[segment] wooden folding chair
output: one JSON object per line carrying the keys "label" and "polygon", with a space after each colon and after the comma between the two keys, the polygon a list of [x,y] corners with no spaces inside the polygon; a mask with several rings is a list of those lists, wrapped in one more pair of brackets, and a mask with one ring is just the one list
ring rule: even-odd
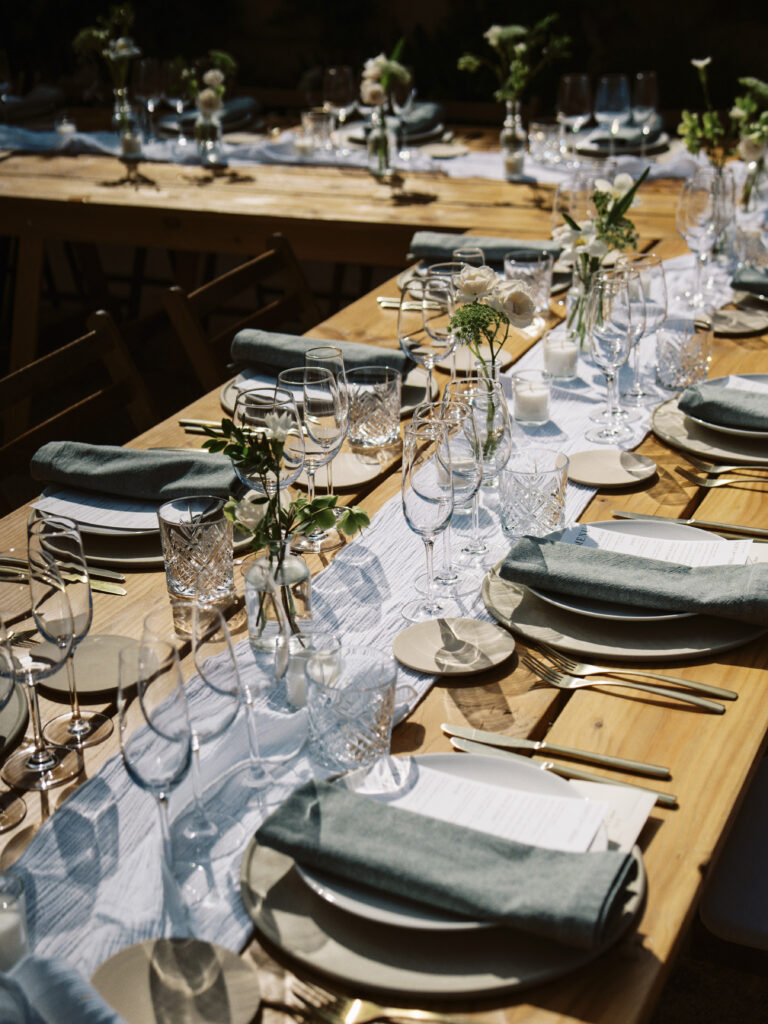
{"label": "wooden folding chair", "polygon": [[[246,326],[268,330],[287,329],[303,333],[320,321],[322,315],[288,241],[282,235],[274,234],[268,240],[269,248],[257,257],[187,294],[180,287],[172,287],[165,295],[166,309],[181,342],[202,386],[208,391],[227,379],[230,345],[235,333]],[[240,299],[240,309],[232,310],[225,326],[213,322],[214,315],[226,312],[228,304],[235,298]],[[242,301],[251,289],[255,292],[247,308],[243,308]]]}
{"label": "wooden folding chair", "polygon": [[100,443],[119,443],[148,428],[157,421],[152,402],[127,348],[109,314],[102,310],[88,318],[89,332],[80,338],[0,379],[0,499],[9,510],[39,491],[39,485],[29,478],[28,469],[30,458],[42,444],[52,440],[82,440]]}

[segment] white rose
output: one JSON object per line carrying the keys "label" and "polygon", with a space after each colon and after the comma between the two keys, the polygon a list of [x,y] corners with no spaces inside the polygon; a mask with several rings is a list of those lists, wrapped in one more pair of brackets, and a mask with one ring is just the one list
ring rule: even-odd
{"label": "white rose", "polygon": [[494,288],[497,280],[497,276],[493,269],[485,265],[478,267],[465,265],[455,279],[455,285],[458,302],[470,302],[490,294]]}
{"label": "white rose", "polygon": [[519,280],[501,281],[497,286],[493,295],[488,298],[488,304],[506,315],[511,325],[520,328],[527,327],[532,322],[535,312],[535,302],[526,284]]}
{"label": "white rose", "polygon": [[221,69],[214,68],[207,71],[203,76],[203,81],[205,85],[213,88],[217,88],[223,85],[225,80],[225,77]]}
{"label": "white rose", "polygon": [[384,89],[378,80],[368,79],[364,79],[361,83],[360,93],[363,104],[377,106],[383,104],[386,99],[386,94]]}
{"label": "white rose", "polygon": [[381,77],[383,69],[386,64],[386,56],[382,53],[377,56],[369,59],[365,62],[362,74],[362,78],[365,80],[379,81]]}
{"label": "white rose", "polygon": [[690,62],[693,67],[700,71],[705,69],[711,62],[712,59],[711,56],[706,58],[700,59],[691,59]]}
{"label": "white rose", "polygon": [[197,95],[197,106],[202,114],[211,115],[217,112],[221,107],[222,103],[219,95],[213,88],[205,88]]}
{"label": "white rose", "polygon": [[764,141],[755,139],[753,136],[748,135],[741,138],[738,145],[738,152],[740,157],[747,163],[756,162],[763,156],[766,146]]}

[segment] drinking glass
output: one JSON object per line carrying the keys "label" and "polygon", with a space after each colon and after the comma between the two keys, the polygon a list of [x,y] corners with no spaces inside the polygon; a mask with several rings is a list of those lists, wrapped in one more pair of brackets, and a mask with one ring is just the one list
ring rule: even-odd
{"label": "drinking glass", "polygon": [[[305,354],[305,365],[323,368],[329,370],[334,377],[343,409],[344,437],[348,433],[349,421],[350,393],[345,368],[342,349],[336,346],[327,345],[310,348]],[[325,530],[326,537],[323,549],[327,550],[340,545],[345,541],[337,529]],[[326,490],[329,495],[334,493],[332,469],[335,456],[326,463]]]}
{"label": "drinking glass", "polygon": [[394,444],[399,440],[402,388],[402,375],[398,370],[387,366],[365,366],[352,368],[346,373],[349,389],[349,422],[347,434],[350,444],[364,449],[375,448]]}
{"label": "drinking glass", "polygon": [[[307,496],[309,503],[315,500],[315,476],[318,468],[329,463],[341,448],[347,431],[348,421],[348,405],[341,395],[335,379],[330,370],[315,366],[305,366],[281,371],[278,376],[278,385],[292,393],[304,427],[304,467],[307,479]],[[295,537],[291,545],[294,551],[321,551],[327,539],[331,547],[338,546],[338,537],[327,537],[324,529],[317,528],[310,533]]]}
{"label": "drinking glass", "polygon": [[72,614],[73,632],[70,651],[65,661],[69,689],[70,711],[47,722],[43,730],[45,738],[51,743],[76,748],[95,746],[107,739],[113,733],[113,725],[109,717],[101,713],[81,709],[77,691],[74,659],[76,648],[87,635],[92,624],[93,610],[89,573],[80,534],[74,521],[64,518],[50,517],[32,510],[27,527],[29,553],[51,559],[57,566]]}
{"label": "drinking glass", "polygon": [[165,60],[161,66],[162,97],[176,115],[178,127],[178,133],[175,141],[178,146],[186,146],[191,140],[185,135],[184,128],[183,115],[187,101],[185,94],[186,86],[180,75],[178,66],[175,61]]}
{"label": "drinking glass", "polygon": [[[13,633],[13,629],[6,629],[2,620],[2,611],[0,608],[0,710],[5,708],[13,697],[17,681],[22,682],[20,666],[13,653],[12,640],[7,635]],[[23,819],[26,813],[26,805],[23,799],[10,791],[0,793],[0,834],[15,828]],[[4,575],[13,571],[0,566],[0,588]]]}
{"label": "drinking glass", "polygon": [[512,250],[504,255],[504,274],[507,279],[521,281],[529,287],[535,302],[535,316],[527,332],[542,331],[547,323],[545,317],[549,314],[554,260],[553,254],[544,252],[535,252],[528,250]]}
{"label": "drinking glass", "polygon": [[641,156],[645,156],[647,141],[656,112],[658,99],[658,93],[657,76],[655,71],[641,71],[634,74],[632,89],[632,120],[641,128]]}
{"label": "drinking glass", "polygon": [[615,154],[615,137],[621,127],[629,122],[631,118],[631,110],[629,84],[625,74],[608,74],[600,77],[595,95],[594,110],[594,116],[599,125],[607,127],[610,133],[610,147],[609,154],[612,158]]}
{"label": "drinking glass", "polygon": [[476,267],[485,265],[485,256],[482,247],[467,246],[453,249],[451,259],[454,262]]}
{"label": "drinking glass", "polygon": [[271,386],[242,390],[237,396],[233,413],[233,423],[241,430],[248,441],[254,442],[261,438],[270,440],[272,453],[278,464],[278,472],[264,468],[260,460],[246,460],[235,463],[234,468],[239,478],[250,488],[274,501],[279,491],[295,483],[304,467],[304,443],[301,422],[293,394],[284,388]]}
{"label": "drinking glass", "polygon": [[[654,253],[625,253],[619,259],[616,265],[617,269],[626,268],[637,274],[638,284],[630,286],[636,292],[638,287],[642,290],[643,304],[641,311],[639,296],[635,295],[632,305],[632,315],[634,340],[633,357],[633,382],[630,388],[621,394],[626,404],[641,406],[656,397],[643,388],[640,377],[641,364],[639,343],[641,336],[648,336],[655,333],[667,316],[667,289],[662,259]],[[636,325],[641,312],[644,316],[644,330],[639,334]]]}
{"label": "drinking glass", "polygon": [[583,73],[561,75],[558,87],[556,102],[556,115],[561,130],[560,143],[561,152],[565,155],[569,152],[570,147],[565,134],[567,130],[573,140],[592,117],[592,100],[589,76]]}
{"label": "drinking glass", "polygon": [[[119,655],[119,675],[117,700],[119,737],[123,762],[130,779],[141,788],[151,793],[157,803],[162,838],[163,874],[169,881],[175,877],[168,812],[168,799],[171,792],[184,778],[190,766],[191,754],[191,732],[187,711],[187,704],[177,649],[167,641],[146,637],[140,642],[135,642],[123,648]],[[176,891],[174,933],[186,933],[189,929]]]}
{"label": "drinking glass", "polygon": [[525,535],[541,537],[561,528],[565,521],[565,505],[567,485],[568,458],[563,454],[546,448],[526,447],[512,453],[506,466],[500,473],[499,511],[502,529],[509,538],[518,539]]}
{"label": "drinking glass", "polygon": [[702,285],[702,269],[712,251],[717,235],[716,204],[714,173],[708,169],[701,169],[684,182],[678,201],[676,213],[677,228],[696,258],[695,263],[695,274],[693,288],[683,296],[687,301],[688,307],[694,310],[706,309],[706,300]]}
{"label": "drinking glass", "polygon": [[[466,264],[455,261],[433,264],[428,268],[424,280],[423,302],[424,306],[424,324],[428,334],[435,340],[447,345],[452,333],[447,325],[457,306],[455,280]],[[454,378],[456,373],[455,344],[451,352],[451,377]]]}
{"label": "drinking glass", "polygon": [[354,75],[351,66],[333,66],[325,69],[323,79],[323,106],[333,114],[338,125],[344,125],[355,110],[357,99],[357,91]]}
{"label": "drinking glass", "polygon": [[453,479],[450,450],[444,443],[445,429],[443,425],[435,422],[422,422],[406,427],[404,434],[402,470],[402,506],[407,526],[422,537],[425,548],[427,579],[427,591],[424,597],[408,604],[403,609],[403,615],[411,621],[421,621],[438,616],[444,612],[446,606],[434,595],[433,552],[435,537],[447,527],[453,512],[454,502]]}
{"label": "drinking glass", "polygon": [[594,171],[577,171],[566,181],[560,183],[556,190],[553,202],[552,217],[552,230],[560,227],[566,223],[564,213],[581,226],[587,221],[594,218],[596,211],[592,198],[595,190],[595,183],[596,177]]}
{"label": "drinking glass", "polygon": [[[37,690],[38,680],[60,669],[70,652],[73,630],[72,612],[56,564],[42,552],[33,551],[28,558],[28,573],[13,566],[24,563],[13,550],[4,554],[0,568],[0,634],[10,641],[9,657],[0,658],[0,670],[7,684],[12,672],[15,680],[25,683],[33,741],[24,745],[6,759],[0,773],[7,784],[25,790],[46,790],[59,785],[78,774],[81,768],[81,756],[68,748],[46,744],[42,731]],[[32,622],[44,640],[29,648],[13,646],[13,634],[17,628],[26,630]]]}
{"label": "drinking glass", "polygon": [[427,370],[424,403],[431,403],[433,391],[433,370],[435,363],[451,354],[456,344],[456,338],[453,332],[429,329],[430,320],[435,310],[431,308],[432,300],[426,296],[434,294],[434,288],[431,292],[424,280],[414,277],[405,284],[402,292],[397,325],[400,346],[405,355]]}
{"label": "drinking glass", "polygon": [[591,354],[595,364],[605,373],[607,392],[604,422],[586,433],[586,439],[598,444],[618,444],[632,438],[632,431],[616,414],[615,380],[618,369],[626,362],[630,349],[632,336],[630,302],[626,274],[612,270],[601,270],[593,276],[588,295],[586,317]]}
{"label": "drinking glass", "polygon": [[163,86],[160,62],[154,58],[144,58],[135,63],[133,74],[134,95],[144,108],[147,136],[150,140],[155,138],[154,115],[163,93]]}

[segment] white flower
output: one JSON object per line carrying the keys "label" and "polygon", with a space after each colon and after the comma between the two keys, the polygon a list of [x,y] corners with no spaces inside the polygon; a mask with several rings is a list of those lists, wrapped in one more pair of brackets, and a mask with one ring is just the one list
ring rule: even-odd
{"label": "white flower", "polygon": [[120,60],[132,58],[140,56],[141,52],[132,39],[128,37],[121,37],[115,40],[110,40],[107,49],[103,51],[103,55],[110,60]]}
{"label": "white flower", "polygon": [[360,93],[362,102],[366,105],[378,106],[384,103],[386,99],[386,94],[384,89],[378,80],[368,79],[364,79],[361,83]]}
{"label": "white flower", "polygon": [[746,117],[746,111],[742,108],[735,104],[731,109],[729,115],[732,120],[740,120]]}
{"label": "white flower", "polygon": [[598,178],[595,182],[595,190],[601,192],[610,194],[614,200],[621,199],[632,187],[634,183],[631,175],[624,173],[620,173],[614,179],[612,184],[605,179]]}
{"label": "white flower", "polygon": [[484,33],[484,37],[491,46],[495,48],[499,43],[502,31],[502,27],[498,25],[493,25]]}
{"label": "white flower", "polygon": [[205,88],[197,95],[197,106],[201,113],[208,115],[214,114],[221,108],[222,104],[221,98],[217,92],[212,88]]}
{"label": "white flower", "polygon": [[528,47],[525,42],[521,42],[516,44],[514,48],[515,55],[519,57],[523,55],[527,51]]}
{"label": "white flower", "polygon": [[247,496],[235,504],[234,510],[235,520],[246,529],[252,532],[255,531],[264,518],[267,508],[268,501],[262,500],[257,502],[250,500]]}
{"label": "white flower", "polygon": [[273,412],[267,414],[264,419],[267,436],[280,441],[284,441],[294,424],[293,419],[289,413],[283,413]]}
{"label": "white flower", "polygon": [[217,68],[212,68],[203,74],[203,81],[205,85],[213,88],[217,88],[223,85],[225,80],[224,72]]}
{"label": "white flower", "polygon": [[705,69],[711,62],[712,59],[711,56],[701,59],[691,59],[690,62],[693,67],[700,71]]}
{"label": "white flower", "polygon": [[746,135],[740,139],[738,146],[738,151],[739,155],[745,162],[749,163],[758,161],[763,155],[766,147],[765,141],[759,136]]}
{"label": "white flower", "polygon": [[478,267],[465,265],[455,279],[456,296],[457,302],[463,303],[470,302],[488,295],[493,291],[497,281],[497,276],[493,269],[485,265]]}
{"label": "white flower", "polygon": [[506,315],[511,325],[520,328],[527,327],[532,322],[536,307],[535,302],[526,283],[519,280],[501,281],[497,286],[495,292],[486,300],[490,306]]}
{"label": "white flower", "polygon": [[363,80],[380,81],[384,68],[387,63],[387,57],[382,53],[377,56],[369,59],[365,62],[362,74]]}

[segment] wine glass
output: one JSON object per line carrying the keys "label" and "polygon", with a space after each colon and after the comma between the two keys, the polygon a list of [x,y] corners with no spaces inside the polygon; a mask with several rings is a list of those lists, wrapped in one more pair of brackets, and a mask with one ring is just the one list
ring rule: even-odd
{"label": "wine glass", "polygon": [[656,112],[658,99],[658,93],[657,76],[655,71],[641,71],[634,74],[632,90],[632,120],[641,128],[641,156],[645,156],[647,141]]}
{"label": "wine glass", "polygon": [[714,175],[711,170],[702,168],[684,183],[678,201],[676,212],[676,221],[678,230],[695,256],[695,274],[693,288],[684,294],[688,307],[695,310],[706,308],[706,300],[702,286],[702,269],[712,251],[717,235],[716,201]]}
{"label": "wine glass", "polygon": [[89,572],[83,549],[82,540],[75,522],[63,517],[48,516],[33,509],[30,515],[27,528],[29,552],[43,553],[55,562],[60,574],[72,614],[73,634],[70,652],[65,661],[69,688],[70,711],[47,722],[43,730],[46,739],[51,743],[77,748],[95,746],[107,739],[113,733],[113,724],[109,717],[99,712],[81,710],[76,684],[75,649],[87,635],[92,623],[93,611]]}
{"label": "wine glass", "polygon": [[[305,354],[305,365],[323,368],[330,371],[335,380],[343,410],[344,433],[345,437],[348,429],[349,419],[350,396],[342,349],[336,346],[326,345],[309,348]],[[328,550],[343,543],[343,539],[337,530],[335,534],[335,544],[333,530],[327,530],[323,550]],[[326,472],[326,488],[329,495],[334,493],[332,471],[335,456],[325,464]]]}
{"label": "wine glass", "polygon": [[595,363],[605,373],[607,390],[605,420],[603,424],[592,429],[586,433],[586,439],[598,444],[618,444],[632,438],[632,431],[616,414],[615,382],[617,370],[627,361],[632,339],[630,299],[626,273],[603,269],[594,275],[588,293],[586,316],[591,354]]}
{"label": "wine glass", "polygon": [[[345,438],[348,424],[348,404],[342,399],[335,379],[330,370],[315,366],[305,366],[281,371],[278,376],[278,385],[292,393],[304,427],[304,467],[307,479],[307,497],[310,504],[315,498],[315,477],[318,467],[327,464],[339,451]],[[325,529],[316,528],[311,533],[294,537],[291,548],[295,551],[320,551],[327,539],[331,548],[337,546],[337,537],[327,538]]]}
{"label": "wine glass", "polygon": [[425,547],[427,578],[427,589],[424,597],[408,604],[402,610],[404,617],[415,622],[433,618],[445,613],[446,605],[434,595],[433,552],[435,537],[448,526],[454,506],[453,479],[450,450],[444,443],[445,427],[438,422],[422,422],[405,428],[403,445],[401,494],[404,517],[409,528],[421,536]]}
{"label": "wine glass", "polygon": [[[120,651],[117,703],[120,744],[124,766],[131,780],[141,788],[151,793],[157,804],[161,828],[164,878],[170,883],[175,877],[168,812],[169,794],[185,777],[191,762],[191,732],[178,652],[175,646],[167,641],[146,637],[142,641],[129,644]],[[174,884],[168,891],[175,934],[188,934],[186,913]]]}
{"label": "wine glass", "polygon": [[[637,273],[644,300],[644,337],[654,334],[667,317],[667,292],[666,281],[662,259],[655,253],[624,253],[616,263],[617,270],[625,268]],[[634,405],[642,405],[655,396],[644,390],[640,380],[640,362],[639,335],[636,328],[635,302],[632,306],[633,333],[636,337],[633,352],[633,384],[622,396],[627,403]]]}
{"label": "wine glass", "polygon": [[355,109],[357,100],[357,91],[354,74],[351,67],[346,65],[328,67],[324,71],[322,91],[324,108],[335,115],[335,120],[341,127],[345,124]]}
{"label": "wine glass", "polygon": [[586,126],[592,115],[592,100],[589,76],[583,73],[561,75],[558,87],[556,102],[556,117],[560,127],[560,149],[563,156],[567,155],[570,149],[565,132],[569,132],[572,138]]}
{"label": "wine glass", "polygon": [[451,256],[453,262],[475,267],[484,266],[486,261],[483,249],[477,246],[467,246],[454,249]]}
{"label": "wine glass", "polygon": [[[33,739],[6,758],[0,773],[6,784],[26,790],[46,790],[59,785],[78,774],[82,766],[81,756],[67,748],[47,745],[43,736],[37,691],[38,680],[59,670],[69,654],[73,629],[72,615],[64,588],[55,563],[42,552],[33,552],[27,559],[28,570],[13,567],[25,564],[15,551],[6,552],[0,572],[0,633],[9,643],[10,662],[7,658],[0,659],[0,669],[7,682],[8,674],[12,671],[16,680],[25,682]],[[27,629],[32,622],[44,640],[28,648],[14,645],[13,638],[16,630]]]}
{"label": "wine glass", "polygon": [[278,467],[276,474],[272,468],[262,466],[261,460],[240,462],[234,466],[237,475],[247,486],[275,501],[279,491],[292,485],[300,476],[304,463],[304,444],[301,422],[292,393],[284,388],[270,386],[245,389],[238,393],[233,412],[233,423],[251,443],[265,438],[271,441],[271,450]]}
{"label": "wine glass", "polygon": [[175,143],[179,146],[186,146],[191,140],[185,135],[184,128],[183,115],[186,104],[185,91],[185,85],[175,61],[164,61],[161,68],[162,97],[175,113],[178,126],[178,132]]}
{"label": "wine glass", "polygon": [[433,370],[435,363],[451,354],[456,344],[456,338],[453,332],[436,328],[432,319],[442,316],[444,292],[440,291],[440,310],[431,308],[438,290],[434,287],[430,290],[424,280],[414,277],[405,284],[401,296],[397,327],[400,346],[405,355],[427,370],[424,404],[431,402],[433,391]]}
{"label": "wine glass", "polygon": [[610,147],[609,154],[612,158],[615,154],[615,137],[621,127],[629,122],[631,118],[631,110],[629,84],[625,74],[608,74],[600,77],[595,95],[594,110],[594,115],[599,125],[608,127],[610,134]]}
{"label": "wine glass", "polygon": [[[13,697],[17,682],[21,682],[20,666],[13,653],[12,640],[7,634],[13,634],[13,629],[6,629],[0,616],[0,710],[5,708]],[[22,821],[26,814],[26,805],[22,797],[16,795],[11,791],[0,793],[0,834],[11,830]],[[0,582],[6,574],[12,574],[13,570],[7,567],[0,567]]]}
{"label": "wine glass", "polygon": [[136,62],[133,73],[134,95],[144,108],[146,120],[147,135],[150,140],[155,138],[154,116],[163,93],[163,87],[160,62],[154,58],[145,58]]}
{"label": "wine glass", "polygon": [[568,215],[571,219],[581,226],[587,221],[594,218],[596,211],[592,198],[595,190],[595,183],[596,177],[593,171],[578,170],[567,180],[560,183],[557,187],[553,201],[552,216],[552,230],[556,229],[566,223],[564,214]]}
{"label": "wine glass", "polygon": [[[456,295],[455,280],[465,266],[462,262],[450,261],[434,264],[428,268],[424,277],[423,305],[424,309],[424,325],[428,334],[436,341],[448,344],[447,339],[452,336],[448,323],[456,308]],[[456,376],[455,343],[451,351],[451,378]]]}

